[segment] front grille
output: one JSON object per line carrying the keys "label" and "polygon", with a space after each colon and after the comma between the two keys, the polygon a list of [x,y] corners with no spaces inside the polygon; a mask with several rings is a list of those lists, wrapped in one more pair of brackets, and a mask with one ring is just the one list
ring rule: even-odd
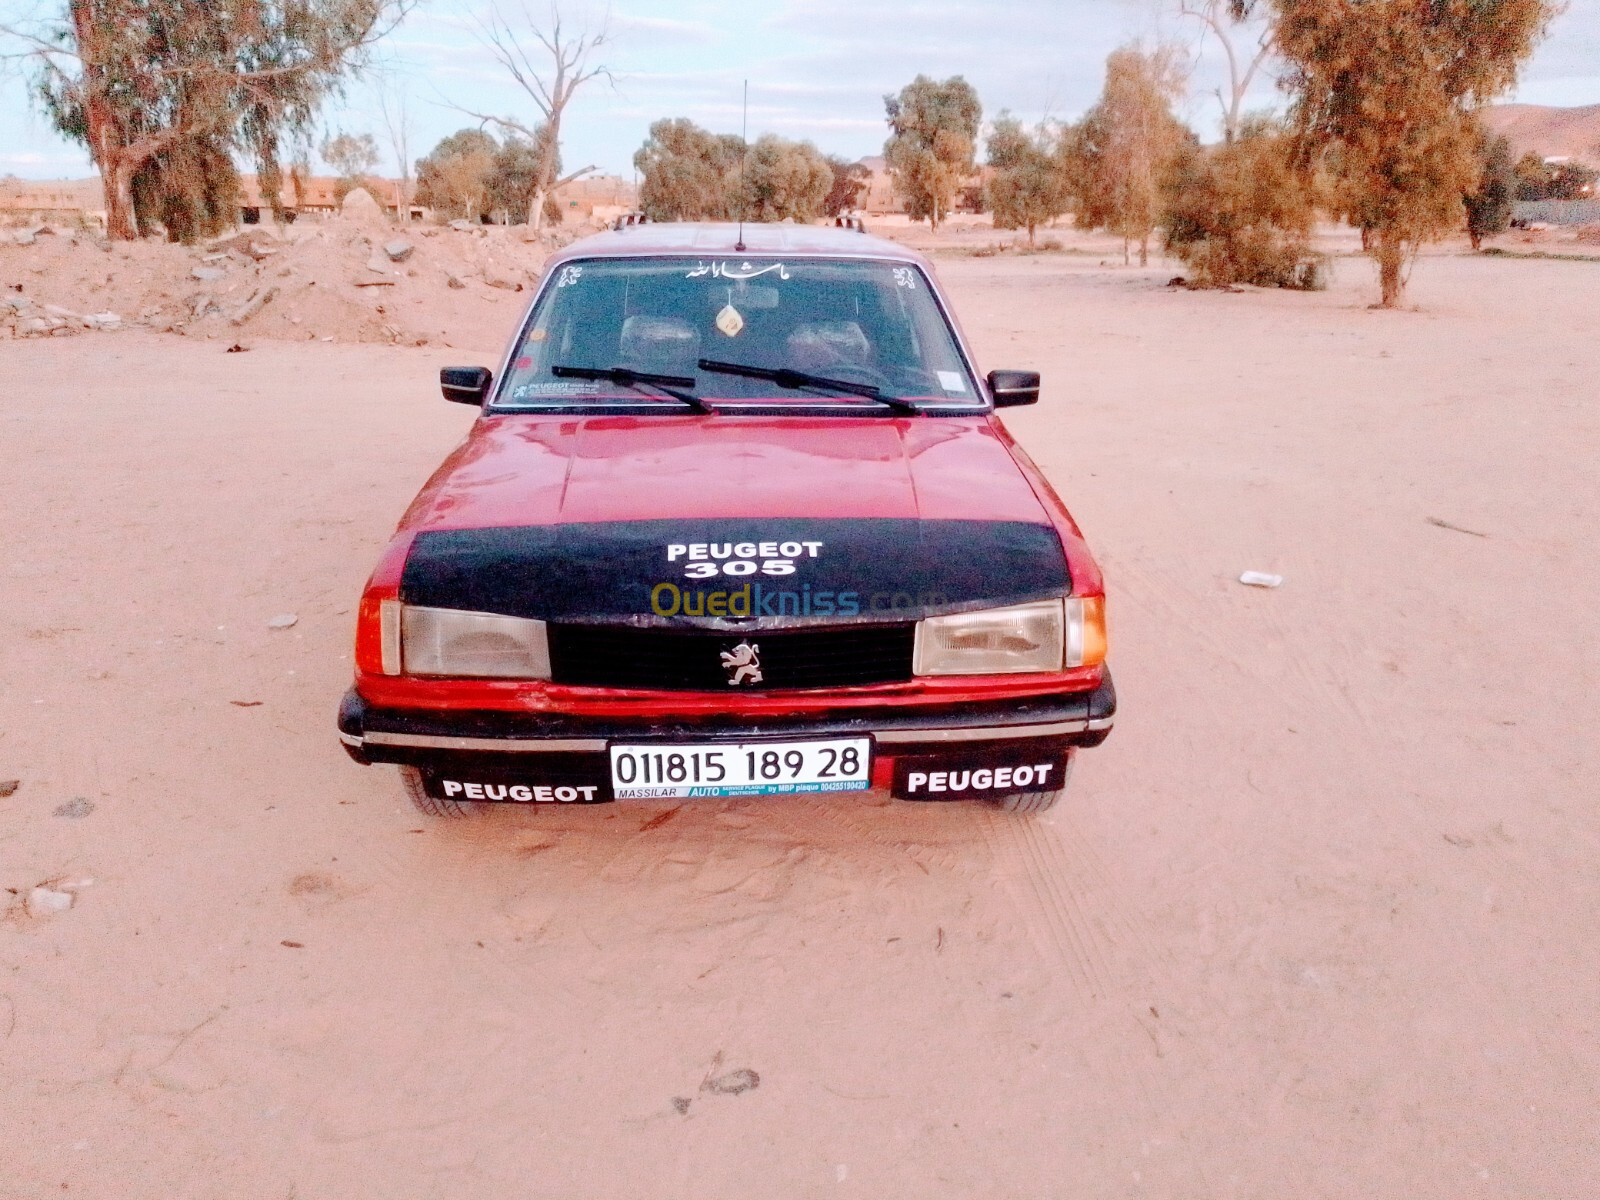
{"label": "front grille", "polygon": [[730,691],[731,672],[720,657],[746,641],[759,648],[760,683],[740,683],[739,689],[815,689],[910,681],[915,625],[906,623],[886,626],[846,625],[795,630],[753,630],[741,633],[557,624],[548,627],[553,682],[567,685],[635,689]]}

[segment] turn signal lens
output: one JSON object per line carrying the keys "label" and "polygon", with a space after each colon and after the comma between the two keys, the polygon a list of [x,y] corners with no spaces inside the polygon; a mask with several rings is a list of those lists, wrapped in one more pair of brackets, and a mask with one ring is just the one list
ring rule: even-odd
{"label": "turn signal lens", "polygon": [[1105,620],[1105,607],[1103,595],[1079,598],[1068,598],[1065,603],[1067,633],[1064,659],[1066,667],[1098,666],[1105,661],[1108,647]]}
{"label": "turn signal lens", "polygon": [[409,675],[547,680],[551,677],[546,623],[538,620],[444,609],[404,606],[399,616],[403,669]]}

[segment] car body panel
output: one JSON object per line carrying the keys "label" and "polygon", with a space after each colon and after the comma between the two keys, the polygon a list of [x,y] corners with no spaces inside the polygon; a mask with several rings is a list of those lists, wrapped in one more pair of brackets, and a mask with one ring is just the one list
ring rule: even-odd
{"label": "car body panel", "polygon": [[[1108,732],[1116,703],[1105,665],[1014,675],[917,677],[897,682],[808,690],[677,691],[580,686],[526,679],[425,678],[385,673],[379,640],[380,609],[401,597],[407,559],[418,539],[467,532],[658,522],[757,521],[782,521],[1011,522],[1053,529],[1072,596],[1103,597],[1104,581],[1080,530],[1047,480],[996,417],[986,394],[979,409],[911,417],[853,410],[814,413],[775,388],[770,405],[702,414],[668,407],[641,412],[496,409],[491,397],[468,434],[432,475],[407,510],[368,583],[358,623],[355,684],[341,716],[341,739],[360,761],[457,763],[468,752],[477,759],[501,737],[521,752],[544,737],[552,749],[573,744],[574,730],[626,730],[682,737],[686,730],[803,733],[806,728],[877,731],[884,778],[897,752],[932,753],[948,739],[991,737],[998,744],[1096,745]],[[906,263],[923,272],[968,363],[975,359],[927,261],[913,250],[851,231],[783,226],[747,226],[742,247],[730,225],[639,226],[578,241],[550,259],[546,285],[568,261],[597,257],[686,254],[858,258]],[[771,628],[706,620],[706,628]],[[364,721],[376,722],[373,745],[364,744]],[[502,378],[518,341],[514,338],[496,378]],[[1018,713],[1014,728],[994,716],[1007,711]]]}

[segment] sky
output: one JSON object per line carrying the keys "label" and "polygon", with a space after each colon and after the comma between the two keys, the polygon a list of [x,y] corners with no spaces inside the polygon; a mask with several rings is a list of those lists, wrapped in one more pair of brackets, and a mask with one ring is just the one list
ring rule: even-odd
{"label": "sky", "polygon": [[[914,5],[878,0],[782,0],[737,4],[716,0],[614,0],[608,9],[567,0],[561,8],[570,27],[609,28],[611,39],[598,56],[615,78],[593,80],[577,93],[565,121],[562,156],[567,169],[593,164],[606,172],[632,177],[632,158],[655,118],[685,116],[716,132],[740,132],[742,84],[749,82],[749,131],[813,141],[822,151],[854,158],[880,153],[886,133],[883,98],[921,73],[940,78],[961,73],[979,92],[987,118],[1006,108],[1026,120],[1075,118],[1093,103],[1101,88],[1105,55],[1133,39],[1178,41],[1190,52],[1190,90],[1181,115],[1208,141],[1218,134],[1218,105],[1211,92],[1224,77],[1222,56],[1196,22],[1176,15],[1178,0],[1013,0],[987,5],[931,0]],[[381,111],[405,112],[413,162],[447,134],[478,123],[461,108],[531,120],[537,112],[491,59],[478,34],[487,5],[476,0],[420,0],[419,6],[383,44],[374,66],[323,112],[326,132],[374,133],[384,154],[379,171],[397,174],[397,157]],[[1600,103],[1600,0],[1571,0],[1508,100],[1566,106]],[[0,173],[33,178],[79,177],[93,173],[85,153],[57,137],[31,103],[25,73],[0,62]],[[0,0],[0,24],[26,24],[61,7],[60,0]],[[548,22],[548,0],[501,0],[500,10],[516,28]],[[1270,107],[1278,96],[1267,79],[1251,94],[1250,107]]]}

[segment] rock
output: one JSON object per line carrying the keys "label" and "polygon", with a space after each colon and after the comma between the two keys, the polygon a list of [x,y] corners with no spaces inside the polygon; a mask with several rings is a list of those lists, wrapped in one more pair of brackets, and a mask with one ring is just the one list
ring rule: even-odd
{"label": "rock", "polygon": [[199,319],[214,313],[220,313],[220,309],[213,296],[207,293],[196,296],[189,303],[192,319]]}
{"label": "rock", "polygon": [[65,323],[87,327],[86,318],[81,315],[60,306],[47,304],[42,306],[43,312],[48,316]]}
{"label": "rock", "polygon": [[369,228],[386,228],[390,223],[387,214],[375,198],[365,188],[355,188],[345,197],[338,216],[340,221]]}
{"label": "rock", "polygon": [[47,319],[40,317],[30,317],[21,319],[17,326],[17,332],[19,336],[37,336],[47,334],[51,331],[51,324]]}
{"label": "rock", "polygon": [[119,314],[109,311],[96,314],[91,314],[83,319],[89,328],[106,331],[117,330],[122,327],[122,319]]}
{"label": "rock", "polygon": [[447,274],[446,280],[448,288],[455,289],[463,289],[467,286],[462,279],[453,274]]}
{"label": "rock", "polygon": [[13,235],[13,240],[17,245],[26,246],[34,244],[36,239],[36,234],[30,230],[18,230]]}
{"label": "rock", "polygon": [[268,304],[277,294],[277,287],[270,287],[254,293],[230,320],[234,326],[241,326]]}
{"label": "rock", "polygon": [[476,224],[466,219],[456,219],[449,222],[449,228],[457,231],[466,232],[471,232],[480,227]]}
{"label": "rock", "polygon": [[391,262],[399,263],[407,260],[414,252],[415,247],[412,243],[402,240],[397,240],[384,245],[383,250]]}
{"label": "rock", "polygon": [[14,795],[20,787],[21,780],[11,779],[13,780],[0,780],[0,798],[5,798]]}
{"label": "rock", "polygon": [[74,903],[74,895],[70,892],[60,891],[44,886],[37,886],[30,891],[25,902],[26,911],[30,917],[42,918],[68,911]]}
{"label": "rock", "polygon": [[388,275],[390,263],[386,258],[375,252],[366,263],[367,269],[381,275]]}
{"label": "rock", "polygon": [[56,807],[53,811],[53,815],[59,818],[80,819],[92,814],[97,806],[85,797],[76,797]]}
{"label": "rock", "polygon": [[298,618],[297,614],[287,613],[272,617],[267,623],[269,629],[277,630],[288,629],[297,624]]}
{"label": "rock", "polygon": [[192,269],[190,273],[191,277],[197,280],[205,282],[213,282],[223,279],[227,273],[223,268],[199,266]]}
{"label": "rock", "polygon": [[505,290],[518,291],[522,290],[521,282],[511,277],[510,273],[493,266],[484,269],[482,276],[484,282],[491,287]]}

